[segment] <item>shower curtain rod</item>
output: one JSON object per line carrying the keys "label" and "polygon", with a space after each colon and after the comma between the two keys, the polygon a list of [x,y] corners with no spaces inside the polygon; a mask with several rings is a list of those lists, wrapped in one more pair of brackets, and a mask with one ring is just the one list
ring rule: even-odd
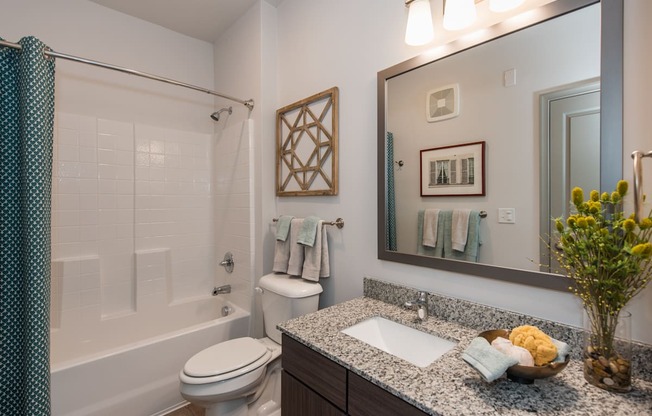
{"label": "shower curtain rod", "polygon": [[[187,88],[202,92],[230,100],[244,105],[251,111],[254,107],[254,103],[253,99],[243,100],[223,94],[204,88],[163,77],[128,68],[92,60],[72,55],[61,53],[46,49],[43,51],[44,55],[54,58],[59,58],[91,65],[113,70],[162,82]],[[16,49],[22,49],[21,45],[16,43],[0,40],[0,46],[10,47]]]}

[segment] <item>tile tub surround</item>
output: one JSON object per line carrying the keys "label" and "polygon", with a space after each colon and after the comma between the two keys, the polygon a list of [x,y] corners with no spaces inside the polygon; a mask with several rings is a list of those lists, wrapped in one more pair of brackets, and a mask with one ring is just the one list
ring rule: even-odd
{"label": "tile tub surround", "polygon": [[[284,333],[431,415],[528,415],[534,412],[545,415],[635,415],[652,414],[652,382],[638,378],[634,379],[633,392],[621,395],[609,393],[594,387],[585,382],[580,361],[572,360],[566,369],[556,376],[545,380],[538,380],[532,385],[517,384],[504,378],[492,383],[483,382],[478,373],[461,359],[461,353],[478,333],[477,329],[433,316],[429,317],[425,323],[414,324],[415,312],[368,297],[351,300],[277,325]],[[373,316],[381,316],[460,343],[456,347],[426,368],[420,368],[344,334],[338,331]]]}

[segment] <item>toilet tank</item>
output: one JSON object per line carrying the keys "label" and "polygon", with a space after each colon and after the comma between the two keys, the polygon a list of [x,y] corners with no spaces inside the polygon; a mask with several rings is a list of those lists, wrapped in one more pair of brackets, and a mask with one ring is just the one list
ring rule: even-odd
{"label": "toilet tank", "polygon": [[317,282],[312,282],[296,277],[285,274],[270,274],[262,277],[259,282],[259,287],[262,291],[261,296],[265,332],[268,337],[280,344],[281,340],[281,332],[275,327],[279,323],[313,312],[318,310],[319,296],[323,290],[321,285]]}

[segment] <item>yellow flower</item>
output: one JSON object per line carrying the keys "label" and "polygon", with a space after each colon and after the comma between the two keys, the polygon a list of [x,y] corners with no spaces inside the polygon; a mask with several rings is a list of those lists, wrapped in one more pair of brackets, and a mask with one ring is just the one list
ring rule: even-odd
{"label": "yellow flower", "polygon": [[649,229],[647,228],[652,228],[652,219],[650,218],[643,218],[640,223],[639,226],[642,230]]}
{"label": "yellow flower", "polygon": [[584,229],[588,228],[588,224],[587,219],[586,217],[581,217],[577,219],[577,226],[580,228]]}
{"label": "yellow flower", "polygon": [[617,191],[613,191],[611,195],[611,199],[614,204],[618,203],[621,199],[621,195]]}
{"label": "yellow flower", "polygon": [[603,202],[610,202],[610,196],[608,192],[603,192],[601,196],[602,203]]}
{"label": "yellow flower", "polygon": [[621,180],[617,183],[616,190],[621,197],[625,195],[627,193],[628,187],[628,182],[624,180]]}
{"label": "yellow flower", "polygon": [[575,227],[576,223],[576,217],[574,216],[570,216],[567,220],[567,225],[572,228]]}
{"label": "yellow flower", "polygon": [[634,220],[632,219],[628,219],[623,222],[623,227],[627,232],[631,232],[635,230],[636,226],[636,224]]}
{"label": "yellow flower", "polygon": [[558,232],[563,232],[564,228],[564,226],[561,220],[560,219],[556,219],[555,221],[555,225]]}
{"label": "yellow flower", "polygon": [[590,193],[590,200],[593,201],[598,201],[600,197],[600,195],[598,191],[596,190],[592,190]]}
{"label": "yellow flower", "polygon": [[594,227],[597,223],[595,219],[596,218],[589,216],[591,217],[586,217],[587,222],[590,227]]}
{"label": "yellow flower", "polygon": [[577,206],[581,205],[584,201],[584,196],[582,188],[578,187],[574,187],[576,188],[573,188],[571,194],[571,198],[574,204]]}
{"label": "yellow flower", "polygon": [[637,245],[633,247],[631,251],[632,255],[639,256],[643,258],[649,258],[652,254],[652,243],[648,242],[646,243],[642,243]]}

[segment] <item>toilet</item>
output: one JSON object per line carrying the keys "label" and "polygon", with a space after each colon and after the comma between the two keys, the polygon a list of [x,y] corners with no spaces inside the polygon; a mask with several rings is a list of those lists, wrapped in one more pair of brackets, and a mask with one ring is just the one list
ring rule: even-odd
{"label": "toilet", "polygon": [[320,284],[284,274],[271,274],[262,277],[256,290],[261,295],[265,334],[265,338],[257,339],[246,337],[232,339],[209,347],[192,356],[185,364],[180,373],[180,393],[188,401],[206,409],[206,416],[280,416],[281,412],[281,359],[281,332],[276,328],[276,324],[318,310],[319,294],[323,291]]}

